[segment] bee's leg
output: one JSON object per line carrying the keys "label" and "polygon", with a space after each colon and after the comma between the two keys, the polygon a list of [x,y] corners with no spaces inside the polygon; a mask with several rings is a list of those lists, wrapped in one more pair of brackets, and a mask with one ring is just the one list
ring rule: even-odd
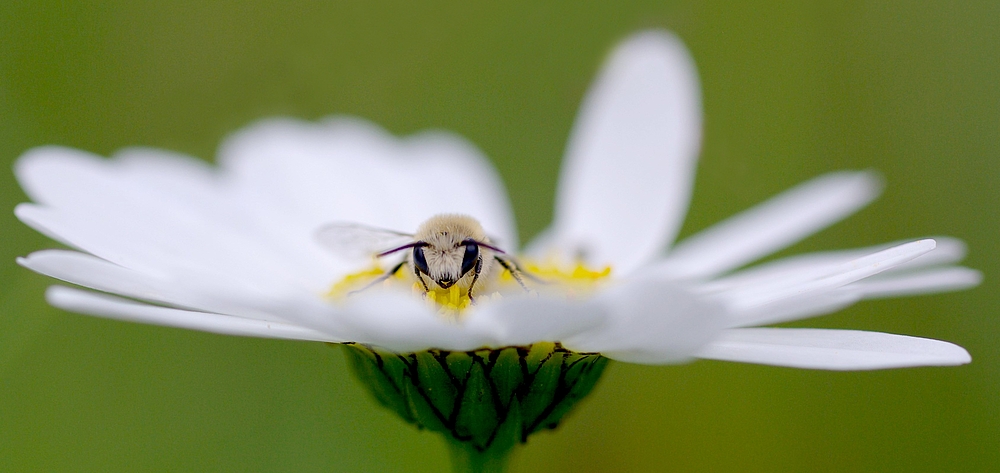
{"label": "bee's leg", "polygon": [[424,280],[420,271],[417,267],[418,266],[414,265],[414,273],[417,278],[418,279],[425,290],[425,293],[429,293],[430,291],[428,286]]}
{"label": "bee's leg", "polygon": [[520,268],[517,268],[516,265],[503,259],[498,256],[494,256],[495,260],[505,269],[507,270],[523,289],[527,292],[529,292],[529,290],[524,283],[521,277],[521,273]]}
{"label": "bee's leg", "polygon": [[507,260],[506,261],[517,270],[518,275],[530,280],[536,283],[544,285],[550,284],[552,282],[538,277],[531,273],[526,271],[522,268],[517,260],[511,257],[506,256]]}
{"label": "bee's leg", "polygon": [[363,288],[348,292],[349,296],[366,290],[384,281],[399,271],[406,262],[405,260],[404,260],[382,275],[380,276],[370,283],[364,286]]}
{"label": "bee's leg", "polygon": [[481,255],[477,260],[476,265],[474,269],[474,274],[468,290],[468,296],[470,300],[470,304],[474,303],[473,292],[473,288],[479,277],[481,272],[482,266],[483,261]]}

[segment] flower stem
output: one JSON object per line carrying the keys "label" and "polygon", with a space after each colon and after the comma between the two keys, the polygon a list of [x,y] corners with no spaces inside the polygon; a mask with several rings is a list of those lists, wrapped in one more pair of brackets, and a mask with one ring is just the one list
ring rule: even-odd
{"label": "flower stem", "polygon": [[489,448],[483,451],[477,449],[468,443],[449,439],[448,443],[453,473],[502,473],[506,470],[507,460],[512,449],[498,448]]}

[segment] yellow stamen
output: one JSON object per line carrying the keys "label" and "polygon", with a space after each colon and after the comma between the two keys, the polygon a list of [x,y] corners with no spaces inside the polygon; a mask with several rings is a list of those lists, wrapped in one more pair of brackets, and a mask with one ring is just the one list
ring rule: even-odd
{"label": "yellow stamen", "polygon": [[[527,262],[523,265],[526,273],[541,281],[567,290],[567,295],[585,293],[611,275],[611,266],[599,270],[592,270],[579,261],[569,268],[552,263],[542,264]],[[456,285],[447,289],[433,288],[426,292],[422,283],[416,281],[411,284],[414,295],[421,296],[443,317],[457,320],[461,316],[461,312],[472,305],[472,299]],[[343,279],[335,283],[325,295],[329,298],[338,299],[349,296],[351,292],[364,289],[378,278],[385,276],[385,271],[376,264],[369,268],[346,275]],[[502,291],[509,290],[519,291],[520,289],[513,275],[506,268],[499,276],[495,288]],[[389,287],[413,280],[412,275],[405,271],[401,270],[386,279],[383,285]],[[477,291],[475,298],[477,303],[502,298],[501,292],[481,293]],[[521,278],[533,291],[531,278],[526,279],[522,274]],[[477,288],[485,288],[481,283]]]}
{"label": "yellow stamen", "polygon": [[572,283],[595,283],[609,276],[612,268],[607,266],[598,271],[592,270],[585,266],[582,262],[578,261],[570,268],[561,267],[551,263],[542,265],[531,263],[525,264],[525,269],[528,273],[533,274],[542,278],[561,282]]}
{"label": "yellow stamen", "polygon": [[360,289],[374,280],[378,277],[384,275],[386,271],[376,265],[370,268],[346,275],[343,279],[335,283],[327,292],[325,296],[329,298],[340,298],[347,295],[351,291]]}
{"label": "yellow stamen", "polygon": [[[457,286],[452,286],[447,289],[432,289],[426,293],[426,301],[433,307],[438,309],[439,315],[457,318],[462,310],[470,306],[472,302],[467,293],[463,293]],[[414,283],[414,290],[422,292],[424,288],[418,283]]]}

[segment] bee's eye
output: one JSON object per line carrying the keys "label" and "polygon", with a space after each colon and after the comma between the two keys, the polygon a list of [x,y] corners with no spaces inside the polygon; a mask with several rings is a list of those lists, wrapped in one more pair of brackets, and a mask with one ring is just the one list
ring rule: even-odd
{"label": "bee's eye", "polygon": [[422,246],[418,246],[413,248],[413,261],[415,266],[417,270],[425,274],[430,275],[429,271],[423,250]]}
{"label": "bee's eye", "polygon": [[463,276],[475,267],[479,257],[479,246],[474,243],[468,243],[464,254],[461,271],[461,275]]}

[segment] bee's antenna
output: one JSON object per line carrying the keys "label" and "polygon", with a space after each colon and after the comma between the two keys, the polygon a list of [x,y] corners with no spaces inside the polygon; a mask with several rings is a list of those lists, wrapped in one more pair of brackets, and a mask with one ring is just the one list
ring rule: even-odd
{"label": "bee's antenna", "polygon": [[376,255],[376,257],[380,258],[403,250],[411,248],[428,246],[428,243],[421,241],[416,241],[388,250],[382,252]]}
{"label": "bee's antenna", "polygon": [[475,244],[493,251],[500,254],[506,254],[506,252],[492,245],[477,241],[474,241]]}

